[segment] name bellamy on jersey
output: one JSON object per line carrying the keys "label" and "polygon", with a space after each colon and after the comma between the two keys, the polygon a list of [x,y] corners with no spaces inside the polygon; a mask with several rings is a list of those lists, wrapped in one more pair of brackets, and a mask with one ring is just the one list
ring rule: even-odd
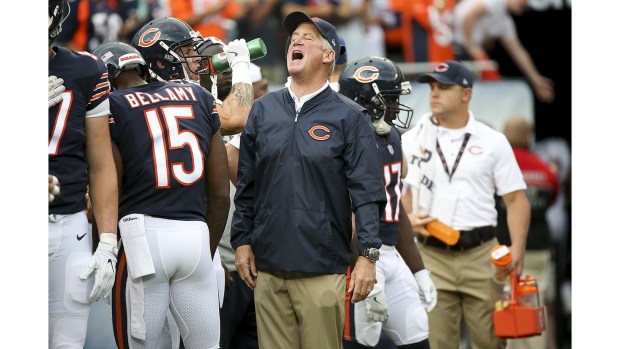
{"label": "name bellamy on jersey", "polygon": [[125,95],[124,96],[131,108],[136,108],[166,101],[197,101],[193,88],[189,86],[183,86],[181,87],[172,87],[166,88],[160,93],[133,92]]}

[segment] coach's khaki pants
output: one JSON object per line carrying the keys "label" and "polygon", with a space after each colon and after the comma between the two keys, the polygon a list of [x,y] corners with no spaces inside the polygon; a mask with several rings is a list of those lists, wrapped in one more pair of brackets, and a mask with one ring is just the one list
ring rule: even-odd
{"label": "coach's khaki pants", "polygon": [[344,325],[344,307],[346,275],[338,274],[317,275],[305,273],[259,272],[254,291],[258,333],[259,347],[265,349],[274,349],[278,348],[287,349],[339,349],[343,347],[342,340]]}
{"label": "coach's khaki pants", "polygon": [[490,250],[499,243],[495,238],[477,247],[464,251],[448,251],[444,249],[428,246],[417,243],[426,268],[432,272],[431,276],[438,293],[438,299],[436,307],[429,313],[429,339],[431,348],[446,349],[459,349],[461,321],[463,317],[471,340],[473,349],[493,349],[505,347],[505,342],[494,335],[493,319],[494,303],[501,298],[502,285],[497,284],[492,278],[493,272],[489,256]]}

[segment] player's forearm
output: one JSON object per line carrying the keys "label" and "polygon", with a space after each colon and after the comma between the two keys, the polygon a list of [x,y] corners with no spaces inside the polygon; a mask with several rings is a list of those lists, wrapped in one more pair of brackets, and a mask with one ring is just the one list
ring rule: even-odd
{"label": "player's forearm", "polygon": [[237,185],[237,175],[239,155],[239,150],[234,146],[229,144],[226,148],[227,152],[228,162],[228,172],[229,178],[232,184],[236,187]]}
{"label": "player's forearm", "polygon": [[211,252],[212,258],[223,234],[227,221],[230,204],[230,199],[228,195],[224,197],[219,196],[217,197],[208,196],[207,211],[206,217],[209,228]]}
{"label": "player's forearm", "polygon": [[523,256],[525,252],[527,236],[529,228],[531,211],[529,202],[524,189],[504,195],[504,199],[507,211],[507,223],[511,240],[511,248],[518,253],[518,255]]}
{"label": "player's forearm", "polygon": [[234,84],[230,93],[227,98],[223,101],[219,115],[221,123],[221,133],[224,135],[231,135],[242,132],[245,126],[253,101],[253,88],[251,84],[243,83]]}
{"label": "player's forearm", "polygon": [[93,210],[95,220],[99,233],[112,232],[116,233],[118,220],[118,192],[115,167],[111,161],[110,165],[97,169],[89,169],[90,177],[89,194]]}
{"label": "player's forearm", "polygon": [[226,151],[222,137],[218,130],[212,137],[211,144],[207,158],[207,166],[205,175],[206,179],[206,188],[207,208],[206,217],[209,228],[210,234],[211,256],[213,257],[226,225],[230,204],[229,192],[230,188],[228,174],[228,168]]}
{"label": "player's forearm", "polygon": [[396,247],[397,250],[402,257],[404,261],[411,271],[414,275],[416,272],[425,268],[422,258],[416,245],[412,233],[412,227],[407,215],[401,203],[399,215],[399,232]]}
{"label": "player's forearm", "polygon": [[109,133],[107,117],[97,117],[95,118],[88,118],[85,123],[86,131],[86,155],[89,167],[89,194],[93,212],[99,233],[113,232],[117,232],[118,216],[118,194],[117,175],[112,152],[112,147]]}

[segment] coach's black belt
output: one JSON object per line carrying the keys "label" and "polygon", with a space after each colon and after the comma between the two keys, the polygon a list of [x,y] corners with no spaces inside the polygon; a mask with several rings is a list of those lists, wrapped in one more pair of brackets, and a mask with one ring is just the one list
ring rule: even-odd
{"label": "coach's black belt", "polygon": [[491,226],[486,226],[467,231],[460,231],[460,237],[457,243],[451,246],[434,237],[430,236],[421,239],[423,244],[426,246],[430,246],[453,251],[462,251],[479,246],[495,237],[495,228]]}

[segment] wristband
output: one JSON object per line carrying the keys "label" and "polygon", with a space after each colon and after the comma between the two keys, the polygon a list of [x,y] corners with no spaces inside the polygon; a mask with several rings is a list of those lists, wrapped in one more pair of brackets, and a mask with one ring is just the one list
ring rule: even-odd
{"label": "wristband", "polygon": [[232,65],[232,83],[233,87],[236,83],[244,83],[252,85],[252,82],[250,76],[249,66],[249,62],[241,60]]}
{"label": "wristband", "polygon": [[117,241],[116,234],[111,232],[100,233],[99,238],[100,242],[104,242],[105,243],[113,246],[116,247],[117,243]]}

